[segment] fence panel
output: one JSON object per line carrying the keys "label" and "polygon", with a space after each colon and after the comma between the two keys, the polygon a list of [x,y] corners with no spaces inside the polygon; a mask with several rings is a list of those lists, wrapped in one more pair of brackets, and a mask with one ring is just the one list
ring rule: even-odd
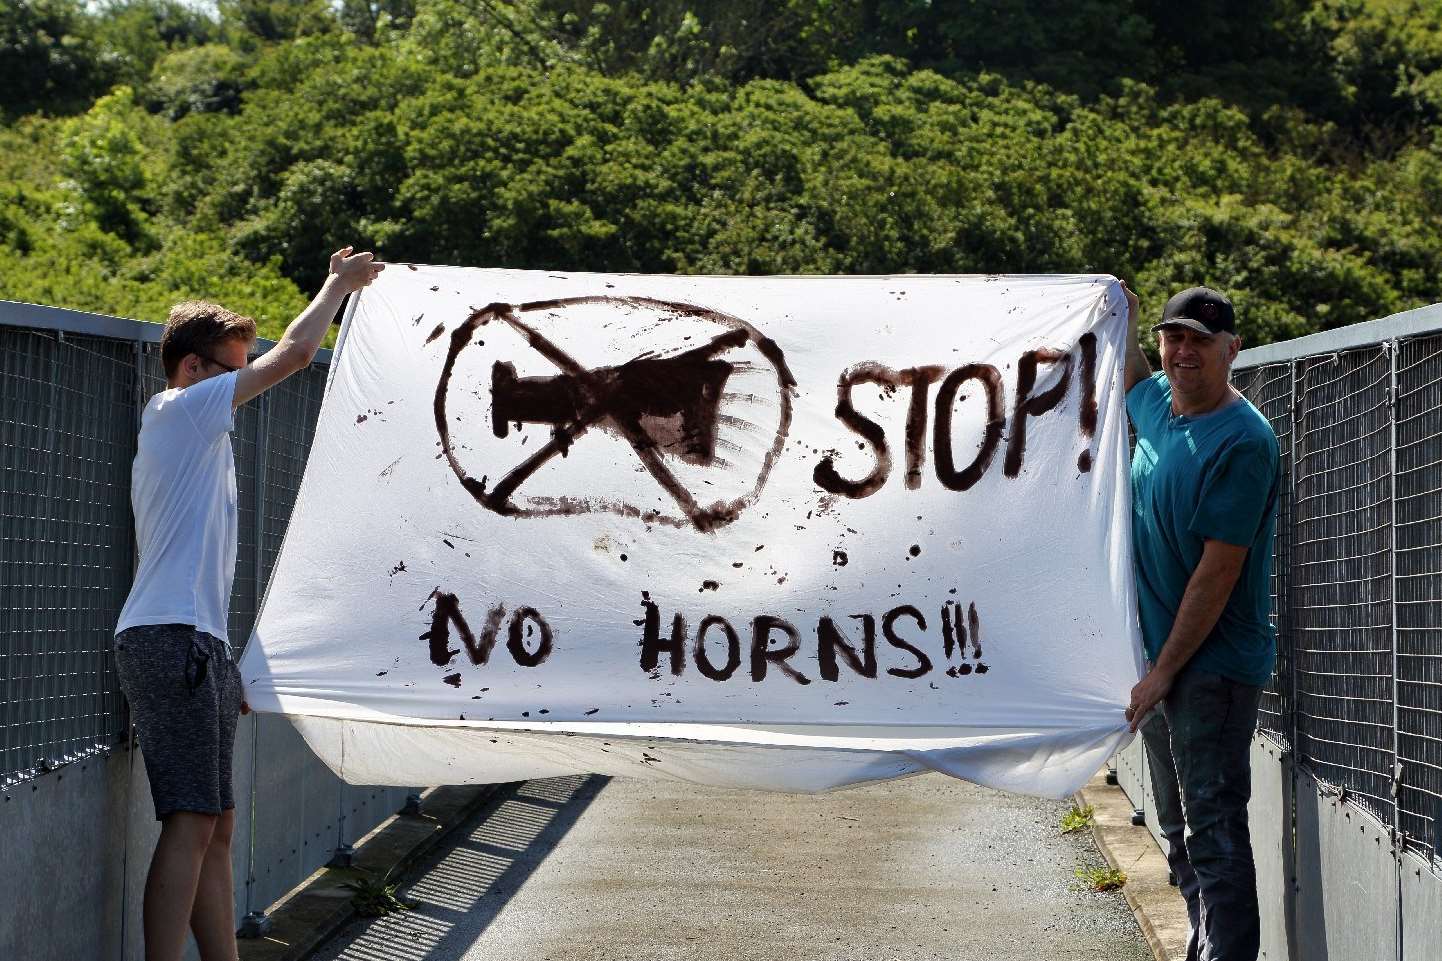
{"label": "fence panel", "polygon": [[257,613],[261,587],[258,577],[259,532],[257,520],[261,515],[261,478],[264,468],[264,446],[261,441],[265,427],[267,408],[266,397],[258,399],[237,409],[234,416],[234,427],[231,435],[236,469],[238,520],[237,556],[229,612],[228,626],[231,642],[237,654],[250,633]]}
{"label": "fence panel", "polygon": [[1290,646],[1282,641],[1290,636],[1287,600],[1290,580],[1292,505],[1293,498],[1292,451],[1294,380],[1292,363],[1284,363],[1260,367],[1239,374],[1236,386],[1269,421],[1278,439],[1281,468],[1281,482],[1271,576],[1271,620],[1278,643],[1272,679],[1263,694],[1259,710],[1259,729],[1283,745],[1291,741],[1292,664]]}
{"label": "fence panel", "polygon": [[313,366],[286,380],[265,395],[268,408],[267,419],[264,489],[264,514],[261,518],[259,569],[262,583],[268,583],[280,549],[297,494],[317,421],[327,373],[325,368]]}
{"label": "fence panel", "polygon": [[1396,635],[1397,759],[1401,766],[1397,801],[1398,827],[1424,848],[1442,853],[1442,662],[1442,337],[1435,336],[1404,341],[1398,347],[1396,415]]}
{"label": "fence panel", "polygon": [[1295,716],[1298,756],[1321,779],[1345,787],[1389,825],[1394,815],[1391,788],[1394,757],[1391,583],[1391,427],[1389,414],[1390,350],[1377,346],[1304,361],[1298,367],[1294,518],[1290,533],[1291,617],[1290,638],[1295,676]]}
{"label": "fence panel", "polygon": [[109,652],[111,631],[128,591],[133,562],[128,473],[135,445],[135,346],[98,338],[0,327],[0,499],[0,731],[0,787],[114,745],[124,731],[121,700]]}
{"label": "fence panel", "polygon": [[[129,502],[130,473],[141,406],[166,384],[158,343],[0,323],[0,589],[0,788],[88,754],[107,751],[122,739],[127,726],[110,651],[114,623],[128,593],[134,560],[133,522]],[[237,412],[232,436],[238,487],[238,550],[228,629],[237,653],[249,635],[296,496],[324,390],[326,368],[318,363]]]}

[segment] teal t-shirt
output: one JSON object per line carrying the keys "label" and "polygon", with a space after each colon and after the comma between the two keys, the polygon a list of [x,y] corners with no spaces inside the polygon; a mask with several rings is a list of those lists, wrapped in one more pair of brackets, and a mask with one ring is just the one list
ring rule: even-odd
{"label": "teal t-shirt", "polygon": [[1188,663],[1246,684],[1264,685],[1269,681],[1275,656],[1275,637],[1269,620],[1272,549],[1280,482],[1279,450],[1276,436],[1264,416],[1243,397],[1207,414],[1191,417],[1171,413],[1172,389],[1163,372],[1133,385],[1126,404],[1137,437],[1130,470],[1133,500],[1133,551],[1141,631],[1148,657],[1155,662],[1168,636],[1189,580],[1199,562],[1206,538],[1249,548],[1243,569],[1217,624]]}

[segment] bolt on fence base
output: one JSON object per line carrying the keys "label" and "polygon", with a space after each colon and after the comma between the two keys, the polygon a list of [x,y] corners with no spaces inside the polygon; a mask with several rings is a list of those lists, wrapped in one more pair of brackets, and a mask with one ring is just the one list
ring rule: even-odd
{"label": "bolt on fence base", "polygon": [[1143,808],[1134,808],[1131,818],[1131,824],[1134,826],[1145,826],[1145,816]]}
{"label": "bolt on fence base", "polygon": [[355,851],[353,845],[345,844],[337,847],[326,866],[330,868],[350,868],[353,863]]}
{"label": "bolt on fence base", "polygon": [[417,793],[407,794],[404,806],[400,809],[399,814],[409,816],[421,816],[424,812],[423,798]]}
{"label": "bolt on fence base", "polygon": [[252,911],[243,918],[237,933],[237,938],[250,939],[260,938],[269,934],[273,925],[272,919],[267,916],[264,911]]}

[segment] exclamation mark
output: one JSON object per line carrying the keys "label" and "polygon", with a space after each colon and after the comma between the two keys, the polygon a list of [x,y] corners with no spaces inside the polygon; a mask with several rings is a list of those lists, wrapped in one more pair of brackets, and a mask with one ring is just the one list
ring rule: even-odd
{"label": "exclamation mark", "polygon": [[967,626],[963,621],[964,613],[960,603],[945,601],[942,610],[942,623],[945,657],[949,662],[955,653],[960,655],[961,663],[947,668],[947,676],[956,677],[972,674],[973,666],[966,662]]}
{"label": "exclamation mark", "polygon": [[973,655],[978,662],[975,667],[976,674],[986,674],[989,669],[987,665],[981,662],[982,652],[980,641],[980,619],[974,602],[969,604],[967,613],[968,623],[971,636]]}
{"label": "exclamation mark", "polygon": [[1090,332],[1082,335],[1079,342],[1082,356],[1080,376],[1083,394],[1080,409],[1080,427],[1082,435],[1086,438],[1088,446],[1079,456],[1077,463],[1080,473],[1088,473],[1092,467],[1092,456],[1090,445],[1096,429],[1098,414],[1096,395],[1096,335]]}

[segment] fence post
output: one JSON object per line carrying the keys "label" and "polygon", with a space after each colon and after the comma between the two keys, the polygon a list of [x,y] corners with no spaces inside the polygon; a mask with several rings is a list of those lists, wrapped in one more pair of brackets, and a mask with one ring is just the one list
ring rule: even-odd
{"label": "fence post", "polygon": [[1397,961],[1403,961],[1404,947],[1403,927],[1402,866],[1400,855],[1406,849],[1406,834],[1401,828],[1400,811],[1400,794],[1403,772],[1399,749],[1400,745],[1397,683],[1399,675],[1398,650],[1397,545],[1397,457],[1396,448],[1399,399],[1398,382],[1398,359],[1401,341],[1393,340],[1383,343],[1388,355],[1389,377],[1387,399],[1388,420],[1389,538],[1388,550],[1389,608],[1392,682],[1391,686],[1393,767],[1391,789],[1392,811],[1391,830],[1396,880],[1396,913],[1394,919]]}
{"label": "fence post", "polygon": [[[254,904],[256,831],[256,777],[258,749],[258,714],[251,712],[252,744],[250,763],[249,796],[249,824],[247,865],[245,887],[245,914],[236,935],[242,938],[260,938],[268,934],[272,927],[272,919]],[[268,395],[263,393],[258,397],[256,446],[254,564],[256,607],[262,592],[263,556],[263,541],[265,526],[266,439],[268,435],[270,404]]]}
{"label": "fence post", "polygon": [[1388,407],[1389,479],[1389,612],[1391,655],[1391,677],[1393,773],[1391,786],[1393,843],[1400,847],[1405,847],[1404,835],[1401,831],[1399,804],[1403,772],[1399,749],[1400,745],[1397,682],[1399,675],[1398,652],[1397,546],[1397,506],[1396,483],[1397,458],[1396,453],[1398,408],[1399,401],[1397,360],[1401,341],[1388,341],[1384,345],[1389,361]]}
{"label": "fence post", "polygon": [[348,868],[352,866],[354,858],[354,846],[346,841],[345,826],[346,819],[345,804],[345,784],[342,780],[337,786],[338,807],[337,844],[332,856],[327,866],[333,868]]}
{"label": "fence post", "polygon": [[1298,715],[1297,651],[1294,641],[1297,609],[1296,589],[1291,575],[1292,553],[1302,479],[1300,469],[1302,458],[1301,452],[1304,430],[1306,368],[1305,360],[1293,360],[1292,364],[1291,393],[1290,497],[1286,531],[1288,568],[1283,605],[1285,609],[1287,644],[1286,696],[1284,702],[1285,721],[1288,739],[1293,753],[1293,797],[1295,803],[1296,769],[1301,758],[1300,729]]}
{"label": "fence post", "polygon": [[1290,440],[1288,458],[1288,508],[1283,529],[1277,534],[1283,541],[1286,567],[1278,598],[1279,612],[1278,646],[1285,643],[1287,650],[1285,677],[1278,675],[1283,688],[1281,725],[1286,734],[1290,762],[1287,766],[1286,779],[1289,812],[1285,900],[1283,907],[1284,930],[1290,956],[1298,943],[1297,922],[1300,887],[1297,865],[1297,814],[1301,756],[1297,674],[1296,627],[1297,599],[1292,570],[1301,476],[1300,472],[1305,404],[1305,360],[1295,359],[1290,362]]}
{"label": "fence post", "polygon": [[[129,899],[129,860],[131,836],[130,829],[132,817],[131,804],[134,773],[135,744],[128,703],[121,695],[121,726],[126,754],[126,772],[124,794],[121,861],[119,958],[125,961],[127,951]],[[133,425],[137,447],[146,401],[144,394],[145,357],[148,351],[148,345],[137,339],[132,342],[134,362],[134,378],[132,387]],[[131,531],[132,582],[138,568],[139,556],[138,545],[132,524]]]}
{"label": "fence post", "polygon": [[272,926],[272,921],[263,910],[256,910],[254,905],[255,871],[255,835],[257,820],[255,814],[256,796],[256,779],[258,744],[258,714],[251,712],[252,746],[250,768],[248,853],[245,886],[245,913],[236,936],[243,938],[259,938],[268,934]]}

